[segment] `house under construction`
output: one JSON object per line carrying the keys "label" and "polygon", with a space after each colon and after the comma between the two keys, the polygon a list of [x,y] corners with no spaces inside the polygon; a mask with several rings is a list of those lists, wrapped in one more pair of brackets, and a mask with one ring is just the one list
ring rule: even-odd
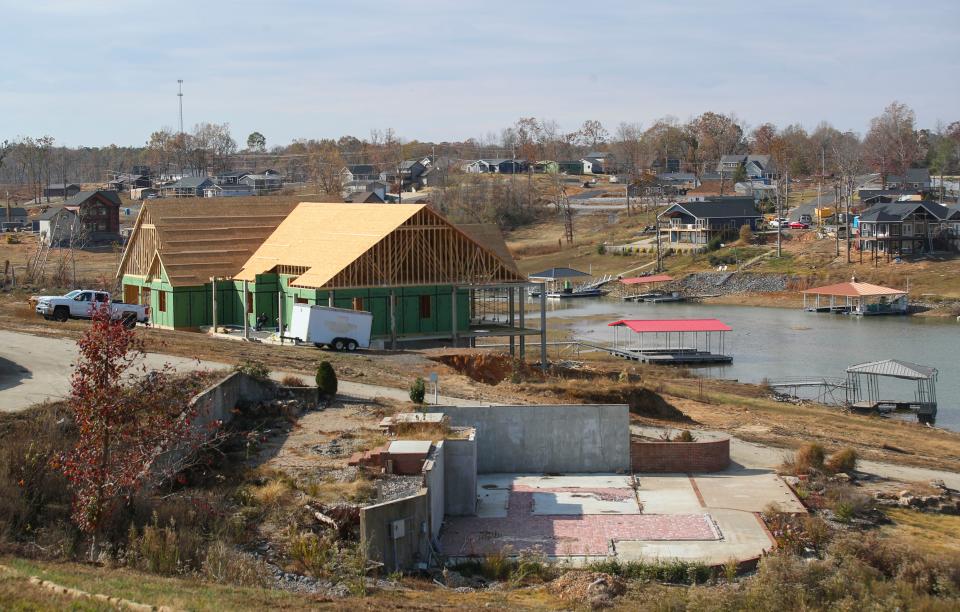
{"label": "house under construction", "polygon": [[274,329],[291,319],[294,303],[315,304],[368,311],[373,314],[372,336],[393,346],[406,341],[465,341],[473,344],[476,337],[509,336],[514,350],[516,337],[524,354],[526,336],[540,336],[546,309],[541,302],[539,327],[527,327],[524,306],[530,283],[518,270],[497,227],[490,225],[455,225],[425,205],[305,203],[299,205],[147,202],[139,216],[118,273],[123,283],[125,300],[151,305],[151,321],[159,327],[196,329],[214,324],[232,326],[252,325],[264,314]]}

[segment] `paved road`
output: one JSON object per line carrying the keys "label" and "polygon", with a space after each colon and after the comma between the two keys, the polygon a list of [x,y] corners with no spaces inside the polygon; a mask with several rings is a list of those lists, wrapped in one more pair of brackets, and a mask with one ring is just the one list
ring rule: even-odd
{"label": "paved road", "polygon": [[[77,353],[74,340],[36,336],[15,332],[0,330],[0,411],[18,411],[43,401],[64,399],[69,392],[69,378]],[[150,369],[158,369],[168,364],[178,371],[187,371],[199,369],[214,370],[232,368],[230,364],[152,353],[148,353],[141,364]],[[408,402],[409,396],[406,390],[340,380],[338,387],[340,395],[360,399],[387,398]],[[438,403],[450,405],[477,405],[477,401],[441,396]],[[270,375],[278,381],[289,372],[274,372]],[[426,400],[433,403],[433,395],[428,392]]]}
{"label": "paved road", "polygon": [[[720,439],[729,437],[731,441],[731,459],[745,468],[776,469],[793,451],[744,441],[721,431],[698,430],[694,433],[699,439],[706,440]],[[858,471],[887,479],[908,482],[928,482],[935,479],[941,479],[950,488],[960,490],[960,474],[952,472],[891,464],[865,460],[860,460],[858,464]],[[676,434],[680,431],[676,429],[633,425],[630,429],[635,433],[656,438],[662,433]]]}

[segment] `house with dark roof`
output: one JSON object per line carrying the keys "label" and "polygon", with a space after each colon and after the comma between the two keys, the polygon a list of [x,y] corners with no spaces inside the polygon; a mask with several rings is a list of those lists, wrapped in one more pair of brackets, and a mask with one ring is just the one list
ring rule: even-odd
{"label": "house with dark roof", "polygon": [[244,175],[239,181],[239,184],[246,185],[252,188],[256,195],[278,191],[283,187],[283,179],[279,173],[271,169],[268,169],[260,173]]}
{"label": "house with dark roof", "polygon": [[43,193],[44,197],[59,197],[64,198],[72,196],[81,191],[81,187],[77,184],[71,183],[66,184],[60,183],[58,184],[50,184],[45,187]]}
{"label": "house with dark roof", "polygon": [[63,208],[77,215],[80,224],[79,229],[83,234],[83,240],[86,245],[106,244],[119,241],[120,231],[119,211],[121,207],[121,203],[118,192],[109,190],[81,191],[63,202]]}
{"label": "house with dark roof", "polygon": [[910,168],[905,171],[903,175],[888,175],[886,178],[886,189],[909,190],[927,191],[931,189],[931,179],[929,169],[925,168]]}
{"label": "house with dark roof", "polygon": [[161,190],[164,197],[203,197],[205,189],[214,185],[214,181],[208,177],[204,177],[186,176],[171,184],[162,187]]}
{"label": "house with dark roof", "polygon": [[876,204],[884,204],[898,201],[917,200],[923,200],[922,192],[915,190],[879,189],[859,189],[858,194],[862,208],[868,208]]}
{"label": "house with dark roof", "polygon": [[952,209],[930,201],[899,201],[874,205],[856,219],[856,227],[858,232],[857,245],[861,251],[871,251],[876,255],[886,253],[887,257],[939,251],[956,251],[960,234],[960,210]]}
{"label": "house with dark roof", "polygon": [[723,178],[730,178],[737,172],[738,168],[743,167],[747,178],[754,180],[762,180],[767,181],[776,178],[777,173],[775,164],[770,155],[753,155],[734,154],[730,155],[723,155],[717,165],[716,170]]}
{"label": "house with dark roof", "polygon": [[5,224],[12,224],[23,225],[27,223],[28,219],[28,213],[26,208],[7,206],[0,208],[0,220]]}
{"label": "house with dark roof", "polygon": [[592,173],[598,173],[611,174],[616,172],[617,168],[615,157],[611,153],[600,151],[591,151],[583,159],[590,163]]}
{"label": "house with dark roof", "polygon": [[658,216],[658,226],[661,238],[668,244],[686,244],[707,246],[716,236],[733,239],[737,236],[742,226],[746,225],[755,231],[761,229],[763,216],[757,209],[753,198],[731,197],[717,197],[698,201],[674,204]]}
{"label": "house with dark roof", "polygon": [[251,172],[243,171],[226,171],[218,174],[214,177],[214,182],[218,185],[238,185],[243,177],[247,176]]}
{"label": "house with dark roof", "polygon": [[370,191],[364,191],[362,192],[353,192],[347,195],[344,199],[346,203],[372,203],[381,204],[385,202],[385,199],[378,193]]}
{"label": "house with dark roof", "polygon": [[340,172],[343,182],[345,183],[364,181],[373,181],[378,179],[380,173],[374,165],[368,164],[352,164],[344,167]]}

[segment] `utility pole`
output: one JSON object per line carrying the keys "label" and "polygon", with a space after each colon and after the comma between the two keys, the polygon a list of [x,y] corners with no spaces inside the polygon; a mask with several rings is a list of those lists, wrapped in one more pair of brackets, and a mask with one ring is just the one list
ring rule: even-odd
{"label": "utility pole", "polygon": [[818,179],[817,209],[816,217],[817,215],[818,221],[822,221],[822,217],[820,211],[822,205],[821,200],[822,183],[825,172],[824,155],[824,150],[822,146],[821,151],[821,172]]}
{"label": "utility pole", "polygon": [[657,248],[657,259],[656,272],[658,273],[662,272],[662,252],[661,243],[660,220],[660,214],[662,213],[657,213],[655,217],[656,246]]}
{"label": "utility pole", "polygon": [[779,259],[782,255],[782,249],[781,240],[783,219],[784,219],[782,212],[782,201],[779,190],[777,190],[777,256]]}

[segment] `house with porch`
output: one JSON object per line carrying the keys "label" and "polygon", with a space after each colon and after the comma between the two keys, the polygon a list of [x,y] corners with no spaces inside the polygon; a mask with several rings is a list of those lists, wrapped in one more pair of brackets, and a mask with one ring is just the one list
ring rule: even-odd
{"label": "house with porch", "polygon": [[115,242],[123,242],[120,233],[120,213],[121,203],[118,192],[110,190],[99,190],[95,191],[81,191],[63,202],[62,207],[76,215],[79,223],[80,237],[85,245],[90,246]]}
{"label": "house with porch", "polygon": [[203,197],[205,189],[215,186],[214,180],[208,177],[186,176],[170,184],[161,187],[161,192],[164,197]]}
{"label": "house with porch", "polygon": [[901,175],[886,175],[885,189],[904,190],[929,191],[931,188],[931,179],[929,169],[925,168],[909,168]]}
{"label": "house with porch", "polygon": [[344,184],[356,181],[376,181],[379,177],[380,173],[374,165],[368,164],[352,164],[344,167],[340,172],[341,179]]}
{"label": "house with porch", "polygon": [[875,257],[884,253],[888,257],[940,251],[956,251],[960,234],[960,210],[952,209],[930,201],[897,201],[873,205],[857,219],[857,245],[861,252],[865,251],[872,252]]}
{"label": "house with porch", "polygon": [[716,236],[725,239],[735,239],[743,225],[748,225],[754,232],[762,228],[763,215],[758,210],[753,198],[727,197],[717,197],[708,199],[674,204],[658,216],[658,224],[661,240],[668,245],[694,245],[706,247]]}

